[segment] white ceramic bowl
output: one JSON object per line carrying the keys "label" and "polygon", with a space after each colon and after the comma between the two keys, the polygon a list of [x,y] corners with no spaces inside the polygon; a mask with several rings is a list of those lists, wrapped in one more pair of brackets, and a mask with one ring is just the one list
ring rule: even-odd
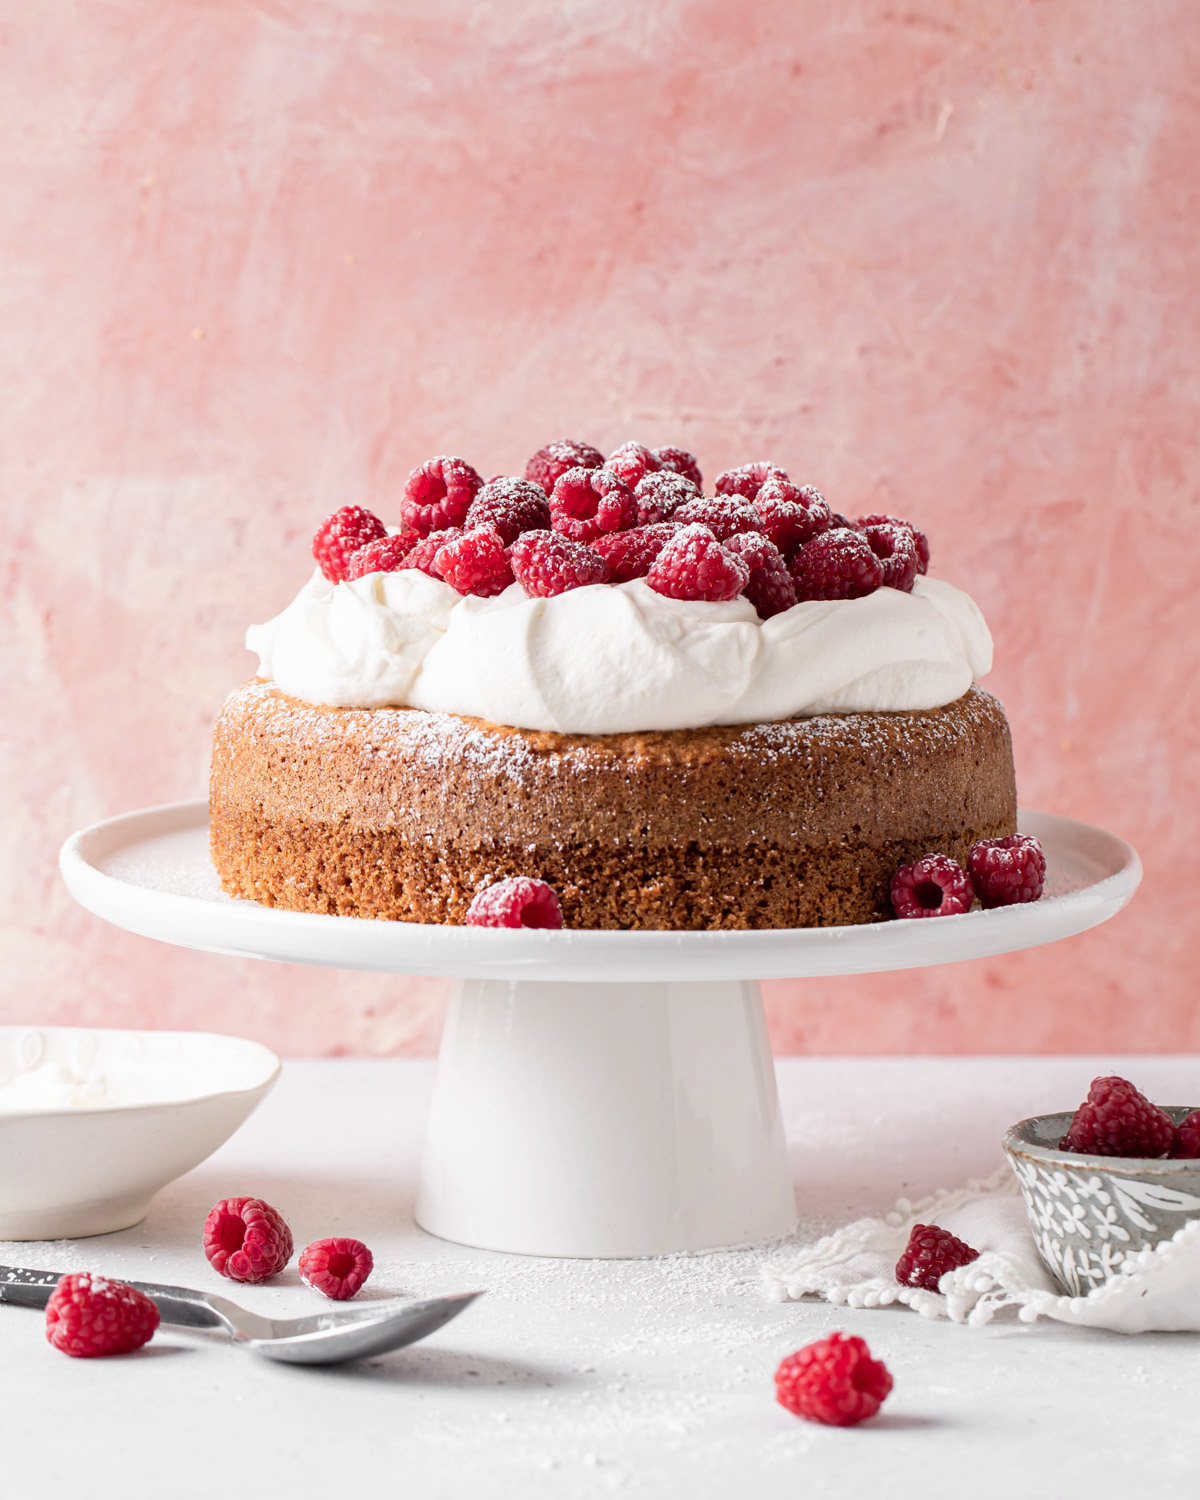
{"label": "white ceramic bowl", "polygon": [[155,1192],[208,1157],[243,1123],[275,1082],[281,1068],[278,1058],[266,1048],[246,1039],[202,1033],[4,1026],[0,1028],[0,1239],[20,1240],[70,1238],[113,1232],[141,1221]]}

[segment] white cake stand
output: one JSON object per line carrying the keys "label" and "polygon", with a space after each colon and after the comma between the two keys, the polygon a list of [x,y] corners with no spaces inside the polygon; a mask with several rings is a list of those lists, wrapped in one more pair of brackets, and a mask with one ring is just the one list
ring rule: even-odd
{"label": "white cake stand", "polygon": [[186,947],[245,957],[406,974],[437,974],[455,977],[426,1137],[417,1219],[442,1238],[489,1249],[555,1256],[641,1256],[749,1242],[787,1231],[795,1208],[757,979],[897,970],[989,956],[1056,941],[1104,922],[1130,900],[1142,873],[1135,851],[1111,833],[1045,814],[1023,813],[1020,827],[1042,839],[1048,859],[1048,894],[1037,904],[945,918],[842,928],[701,933],[494,930],[397,923],[279,911],[224,896],[209,860],[205,803],[160,807],[109,820],[74,834],[61,851],[61,871],[72,894],[86,909],[129,931]]}

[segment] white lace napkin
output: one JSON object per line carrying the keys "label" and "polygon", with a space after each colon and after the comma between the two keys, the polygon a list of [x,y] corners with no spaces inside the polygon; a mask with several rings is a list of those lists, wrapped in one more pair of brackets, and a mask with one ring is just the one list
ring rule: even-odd
{"label": "white lace napkin", "polygon": [[[1200,1221],[1190,1221],[1170,1240],[1130,1256],[1119,1266],[1120,1274],[1080,1298],[1062,1295],[1038,1256],[1015,1178],[1006,1165],[991,1177],[956,1190],[944,1190],[915,1203],[902,1198],[884,1219],[859,1219],[810,1246],[787,1251],[764,1265],[761,1275],[769,1297],[781,1301],[817,1294],[832,1304],[869,1308],[901,1303],[924,1315],[981,1327],[1003,1308],[1017,1306],[1022,1322],[1047,1317],[1061,1322],[1131,1333],[1146,1331],[1200,1331]],[[937,1223],[982,1252],[975,1261],[944,1275],[938,1292],[896,1285],[893,1270],[915,1223]]]}

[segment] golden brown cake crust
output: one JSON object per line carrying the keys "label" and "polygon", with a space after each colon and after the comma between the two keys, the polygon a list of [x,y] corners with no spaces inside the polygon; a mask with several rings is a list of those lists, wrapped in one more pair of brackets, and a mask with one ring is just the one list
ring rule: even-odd
{"label": "golden brown cake crust", "polygon": [[275,907],[416,922],[462,923],[471,897],[498,878],[521,873],[550,881],[559,893],[568,927],[657,929],[778,928],[870,922],[888,916],[887,885],[896,866],[935,849],[963,859],[971,842],[1015,832],[1016,798],[1009,727],[999,702],[976,687],[945,708],[903,713],[830,715],[755,725],[606,736],[562,736],[407,708],[343,709],[308,705],[254,680],[229,696],[215,725],[211,788],[211,853],[226,891]]}

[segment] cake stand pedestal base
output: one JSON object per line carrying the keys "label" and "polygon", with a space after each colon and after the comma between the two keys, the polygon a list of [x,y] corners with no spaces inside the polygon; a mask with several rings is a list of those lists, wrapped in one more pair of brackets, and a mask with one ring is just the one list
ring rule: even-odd
{"label": "cake stand pedestal base", "polygon": [[757,982],[564,983],[476,978],[457,982],[443,1037],[426,1140],[416,1218],[425,1229],[445,1239],[493,1250],[562,1257],[630,1257],[718,1247],[768,1238],[792,1228],[795,1205],[760,994]]}

